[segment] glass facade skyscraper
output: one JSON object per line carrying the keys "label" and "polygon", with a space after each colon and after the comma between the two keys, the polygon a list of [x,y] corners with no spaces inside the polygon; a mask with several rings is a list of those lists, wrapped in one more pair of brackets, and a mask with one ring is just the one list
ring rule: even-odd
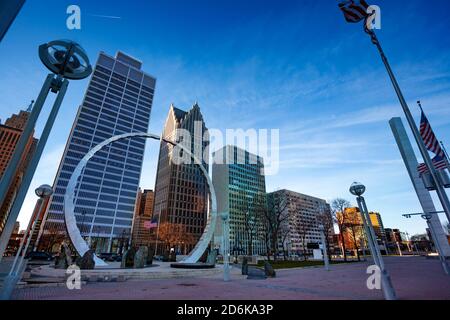
{"label": "glass facade skyscraper", "polygon": [[[232,253],[237,251],[251,255],[265,254],[266,250],[266,246],[263,237],[261,225],[261,212],[267,208],[266,197],[266,190],[263,158],[253,154],[236,146],[226,146],[221,149],[213,153],[212,180],[216,192],[217,200],[218,212],[229,212],[230,236],[230,249]],[[220,247],[222,242],[222,221],[218,218],[214,240],[214,245]]]}
{"label": "glass facade skyscraper", "polygon": [[[110,137],[131,132],[147,132],[149,124],[156,80],[141,70],[142,66],[141,62],[121,52],[112,57],[102,52],[99,56],[82,104],[79,109],[70,134],[54,184],[54,194],[50,201],[39,238],[40,246],[49,246],[57,234],[65,233],[64,212],[64,197],[68,182],[75,168],[88,151]],[[97,153],[88,163],[80,176],[74,199],[77,224],[84,238],[90,242],[97,252],[115,252],[125,237],[130,238],[133,217],[139,185],[146,141],[143,137],[115,142]]]}

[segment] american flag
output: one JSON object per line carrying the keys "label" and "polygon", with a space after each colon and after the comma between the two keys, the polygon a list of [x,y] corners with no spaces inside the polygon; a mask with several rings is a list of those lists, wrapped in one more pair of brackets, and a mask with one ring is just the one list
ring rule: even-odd
{"label": "american flag", "polygon": [[346,21],[352,23],[357,23],[365,19],[369,16],[367,12],[367,10],[369,7],[365,0],[348,0],[340,3],[339,4],[339,8],[343,11]]}
{"label": "american flag", "polygon": [[151,221],[145,221],[144,224],[144,228],[149,230],[152,229],[157,228],[158,226],[158,221],[157,217],[154,216]]}
{"label": "american flag", "polygon": [[427,150],[431,151],[432,152],[438,156],[445,158],[445,154],[441,147],[440,146],[439,142],[435,135],[427,118],[424,112],[422,111],[421,121],[420,128],[420,133],[423,140],[426,146]]}
{"label": "american flag", "polygon": [[[436,170],[444,170],[448,168],[449,167],[448,162],[445,155],[439,156],[441,155],[437,155],[436,157],[432,159],[433,164]],[[421,174],[427,173],[429,171],[427,166],[425,166],[427,165],[423,163],[418,165],[418,172]]]}

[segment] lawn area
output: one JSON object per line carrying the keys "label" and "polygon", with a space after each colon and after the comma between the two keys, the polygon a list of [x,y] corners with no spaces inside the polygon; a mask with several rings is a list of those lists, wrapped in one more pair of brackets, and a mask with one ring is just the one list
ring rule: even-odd
{"label": "lawn area", "polygon": [[[309,261],[279,261],[273,262],[275,261],[270,261],[270,263],[273,267],[275,269],[285,269],[298,268],[311,267],[315,267],[324,266],[324,262],[322,261],[313,261],[307,260]],[[346,262],[342,261],[332,261],[331,264],[353,263],[358,261],[350,261]],[[264,261],[259,261],[258,266],[260,267],[264,267]]]}

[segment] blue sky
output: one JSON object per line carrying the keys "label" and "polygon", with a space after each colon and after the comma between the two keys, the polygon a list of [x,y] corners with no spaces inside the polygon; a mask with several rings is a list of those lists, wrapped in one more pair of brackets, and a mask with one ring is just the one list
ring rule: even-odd
{"label": "blue sky", "polygon": [[[388,124],[389,118],[403,114],[376,50],[359,25],[346,24],[335,0],[299,0],[295,1],[255,0],[218,0],[98,1],[28,0],[19,16],[0,45],[0,117],[2,121],[36,98],[47,72],[38,59],[37,47],[44,42],[67,37],[79,42],[87,51],[93,63],[101,50],[113,55],[121,50],[142,60],[144,70],[158,79],[150,126],[150,132],[160,133],[171,102],[181,109],[188,109],[198,100],[208,128],[279,129],[281,142],[281,165],[279,175],[267,177],[267,191],[285,188],[330,200],[336,197],[352,198],[348,192],[349,185],[356,180],[366,183],[369,209],[381,212],[385,226],[399,228],[412,234],[425,232],[425,224],[420,219],[404,220],[400,214],[421,210]],[[421,99],[439,139],[450,142],[450,37],[446,36],[450,26],[447,15],[450,5],[447,0],[434,0],[432,6],[425,0],[396,1],[376,0],[382,11],[382,29],[379,36],[416,119],[420,117],[414,101]],[[36,201],[32,191],[41,183],[52,183],[77,109],[82,100],[88,80],[72,82],[20,216],[23,228]],[[158,144],[149,141],[142,181],[142,187],[153,188]],[[82,12],[82,29],[71,31],[66,28],[66,8],[71,4],[80,5]]]}

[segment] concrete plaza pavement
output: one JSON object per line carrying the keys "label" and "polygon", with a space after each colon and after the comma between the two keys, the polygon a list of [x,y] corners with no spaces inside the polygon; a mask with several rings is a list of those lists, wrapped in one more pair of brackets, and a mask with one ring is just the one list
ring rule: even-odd
{"label": "concrete plaza pavement", "polygon": [[[28,288],[16,289],[12,299],[23,300],[122,300],[132,299],[143,300],[163,300],[167,299],[184,300],[380,300],[384,298],[381,290],[369,290],[365,284],[369,275],[365,272],[370,263],[353,263],[344,265],[332,265],[332,270],[328,272],[321,267],[311,268],[278,270],[276,279],[258,280],[249,280],[239,274],[239,270],[235,269],[232,273],[232,281],[224,283],[220,275],[178,279],[158,279],[109,283],[89,283],[82,286],[81,290],[70,291],[65,286]],[[385,261],[400,300],[450,300],[450,276],[445,275],[438,260],[428,259],[421,257],[386,257]]]}

